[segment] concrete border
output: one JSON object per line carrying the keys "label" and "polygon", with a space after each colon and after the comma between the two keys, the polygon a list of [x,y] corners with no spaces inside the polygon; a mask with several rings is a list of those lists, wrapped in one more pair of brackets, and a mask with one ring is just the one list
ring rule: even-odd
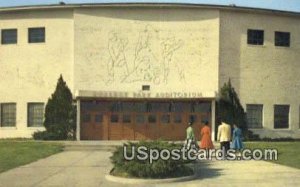
{"label": "concrete border", "polygon": [[108,174],[106,175],[105,176],[106,180],[113,182],[125,184],[150,184],[167,183],[178,182],[189,181],[197,178],[198,175],[196,174],[188,176],[182,177],[173,178],[159,179],[147,179],[129,178],[119,177]]}

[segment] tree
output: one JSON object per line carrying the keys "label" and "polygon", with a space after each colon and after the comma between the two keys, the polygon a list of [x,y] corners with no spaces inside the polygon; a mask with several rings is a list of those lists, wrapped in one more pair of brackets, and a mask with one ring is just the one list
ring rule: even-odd
{"label": "tree", "polygon": [[247,125],[246,114],[240,102],[238,95],[235,91],[231,84],[230,78],[227,84],[226,82],[222,88],[221,88],[219,97],[216,103],[216,110],[217,116],[216,114],[217,119],[216,120],[217,124],[220,124],[222,120],[223,121],[232,125],[235,124],[240,127],[243,133],[245,138],[247,138],[249,133],[248,130]]}
{"label": "tree", "polygon": [[45,118],[44,125],[47,132],[54,136],[53,139],[64,140],[70,138],[75,138],[76,126],[76,108],[73,103],[73,99],[72,94],[66,83],[63,79],[62,74],[58,80],[55,92],[52,95],[48,100],[45,110]]}

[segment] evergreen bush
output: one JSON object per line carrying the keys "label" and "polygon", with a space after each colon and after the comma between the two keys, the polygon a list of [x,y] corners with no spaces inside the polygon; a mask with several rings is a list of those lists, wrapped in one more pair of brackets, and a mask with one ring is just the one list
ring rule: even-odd
{"label": "evergreen bush", "polygon": [[150,164],[149,160],[139,160],[137,157],[137,148],[141,146],[145,146],[149,149],[147,150],[154,149],[160,150],[165,149],[181,148],[183,146],[177,144],[169,143],[161,141],[151,141],[147,142],[141,141],[143,142],[135,143],[130,142],[127,144],[123,144],[128,146],[126,151],[128,156],[132,156],[132,151],[131,147],[134,146],[135,148],[135,155],[134,159],[129,161],[124,158],[123,151],[123,147],[118,147],[110,158],[114,166],[111,174],[124,177],[149,178],[167,178],[187,176],[193,174],[193,170],[189,167],[185,165],[189,162],[182,159],[177,161],[172,159],[166,160],[159,159]]}
{"label": "evergreen bush", "polygon": [[246,114],[240,102],[238,95],[235,90],[232,86],[230,79],[227,84],[226,82],[222,88],[221,88],[219,97],[216,103],[216,124],[219,125],[222,121],[227,123],[231,125],[235,124],[240,127],[243,133],[244,138],[248,140],[248,136],[252,134],[251,133],[248,129],[247,124]]}
{"label": "evergreen bush", "polygon": [[55,92],[52,95],[48,100],[45,110],[45,116],[44,125],[47,131],[41,132],[37,132],[33,134],[34,139],[51,140],[58,140],[75,139],[76,125],[76,107],[73,103],[73,99],[72,94],[66,83],[63,79],[62,74],[58,80]]}
{"label": "evergreen bush", "polygon": [[60,139],[55,133],[46,131],[38,131],[33,134],[33,138],[36,140],[58,140]]}

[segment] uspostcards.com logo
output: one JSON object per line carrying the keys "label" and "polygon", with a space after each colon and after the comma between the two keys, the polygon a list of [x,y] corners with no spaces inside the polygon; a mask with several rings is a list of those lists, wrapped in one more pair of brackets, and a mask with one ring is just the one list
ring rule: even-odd
{"label": "uspostcards.com logo", "polygon": [[243,149],[242,151],[238,151],[231,149],[225,151],[225,149],[208,149],[210,150],[201,149],[197,150],[193,149],[188,150],[184,148],[170,149],[160,149],[148,148],[145,146],[138,146],[140,147],[130,146],[131,147],[123,146],[123,155],[125,159],[129,161],[136,159],[143,161],[149,161],[150,164],[160,159],[165,160],[185,160],[189,161],[202,160],[225,160],[223,159],[230,160],[278,160],[278,149]]}

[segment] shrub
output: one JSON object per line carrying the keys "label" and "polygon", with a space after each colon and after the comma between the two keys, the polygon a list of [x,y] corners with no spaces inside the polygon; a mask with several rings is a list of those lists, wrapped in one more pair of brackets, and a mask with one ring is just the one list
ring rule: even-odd
{"label": "shrub", "polygon": [[273,138],[267,137],[263,137],[265,138],[261,138],[254,140],[257,141],[272,142],[293,142],[300,141],[300,139],[296,139],[289,137]]}
{"label": "shrub", "polygon": [[259,135],[254,133],[250,130],[248,130],[247,133],[247,135],[245,139],[243,140],[248,141],[253,141],[260,140],[260,139]]}
{"label": "shrub", "polygon": [[132,146],[136,147],[134,148],[135,155],[134,159],[129,161],[124,158],[123,153],[123,147],[118,147],[116,151],[113,154],[110,159],[114,165],[112,172],[113,175],[116,175],[126,177],[151,178],[167,178],[174,177],[185,176],[193,174],[193,170],[185,165],[189,161],[179,160],[177,161],[172,159],[166,160],[159,159],[150,164],[149,159],[142,161],[137,159],[137,147],[144,146],[150,149],[155,149],[159,150],[166,149],[181,148],[181,145],[159,141],[151,141],[149,142],[144,142],[134,143],[130,142],[127,144],[123,144],[127,146],[127,155],[132,156]]}
{"label": "shrub", "polygon": [[246,116],[246,114],[240,102],[238,95],[235,90],[232,86],[230,79],[227,84],[226,82],[222,88],[221,88],[219,97],[216,104],[216,124],[219,124],[218,125],[223,121],[227,123],[232,125],[234,124],[238,125],[241,129],[243,133],[244,138],[247,140],[249,136],[253,135],[248,130]]}
{"label": "shrub", "polygon": [[75,139],[76,125],[76,105],[74,107],[72,94],[65,81],[64,81],[62,76],[59,77],[55,91],[49,99],[46,106],[45,111],[45,118],[44,125],[47,131],[43,132],[38,132],[34,133],[33,138],[43,140],[58,140]]}
{"label": "shrub", "polygon": [[52,132],[44,131],[36,131],[38,132],[34,132],[33,137],[36,140],[63,140],[63,138],[58,136],[58,135]]}

